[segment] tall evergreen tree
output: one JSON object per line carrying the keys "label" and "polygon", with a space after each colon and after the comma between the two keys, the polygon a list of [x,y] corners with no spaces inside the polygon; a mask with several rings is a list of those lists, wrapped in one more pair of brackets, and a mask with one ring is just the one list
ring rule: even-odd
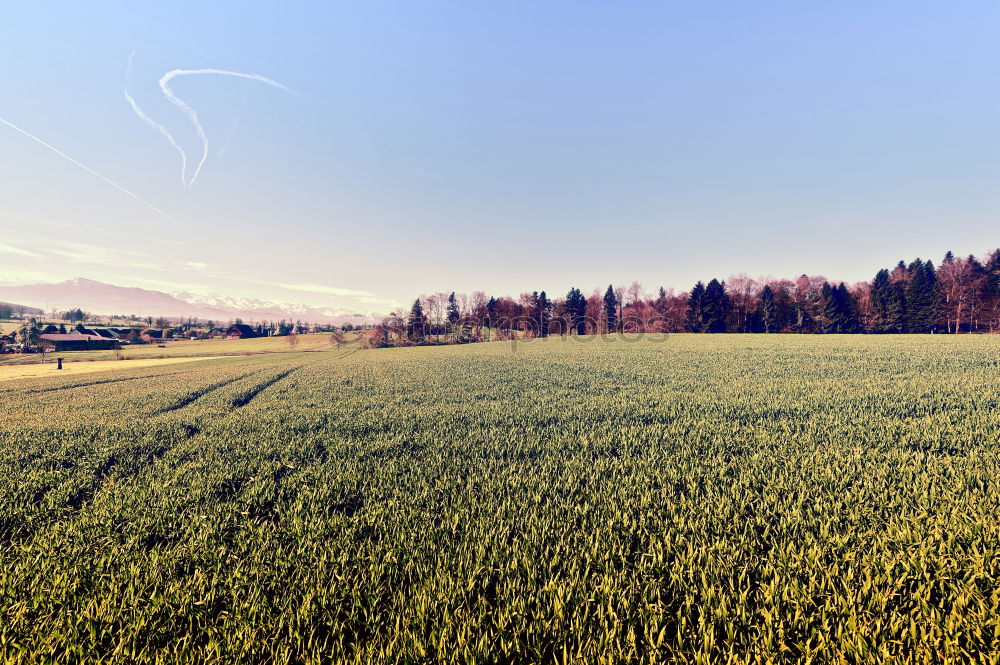
{"label": "tall evergreen tree", "polygon": [[984,267],[987,274],[987,288],[995,294],[1000,296],[1000,249],[997,249],[991,254]]}
{"label": "tall evergreen tree", "polygon": [[541,291],[538,295],[536,303],[536,315],[539,328],[539,335],[542,337],[548,337],[549,322],[551,313],[551,303],[547,298],[546,291]]}
{"label": "tall evergreen tree", "polygon": [[841,332],[847,334],[856,334],[864,332],[858,312],[857,305],[854,298],[844,283],[842,281],[837,288],[838,294],[838,303],[840,308],[841,326],[842,324]]}
{"label": "tall evergreen tree", "polygon": [[758,305],[757,318],[759,328],[762,332],[769,333],[776,333],[780,331],[784,325],[778,303],[776,299],[774,291],[770,285],[765,285],[761,292]]}
{"label": "tall evergreen tree", "polygon": [[824,282],[821,289],[820,324],[820,332],[825,333],[832,333],[837,331],[838,325],[838,309],[836,301],[836,293],[829,283]]}
{"label": "tall evergreen tree", "polygon": [[696,333],[705,332],[705,285],[699,280],[691,290],[688,302],[688,311],[687,328],[689,332]]}
{"label": "tall evergreen tree", "polygon": [[410,340],[415,343],[421,343],[427,332],[427,319],[424,313],[422,305],[419,298],[414,301],[407,323],[407,334]]}
{"label": "tall evergreen tree", "polygon": [[447,313],[447,318],[449,326],[453,327],[458,324],[460,318],[460,314],[455,293],[453,292],[448,296]]}
{"label": "tall evergreen tree", "polygon": [[892,327],[894,290],[894,286],[890,281],[890,272],[886,269],[882,269],[876,275],[871,285],[870,292],[870,298],[873,317],[871,333],[882,333],[893,332]]}
{"label": "tall evergreen tree", "polygon": [[653,304],[654,310],[659,314],[665,314],[668,308],[669,304],[666,290],[661,286],[658,291],[658,295]]}
{"label": "tall evergreen tree", "polygon": [[984,304],[987,311],[989,329],[995,332],[1000,326],[1000,249],[996,249],[988,259],[984,267],[986,273],[984,283]]}
{"label": "tall evergreen tree", "polygon": [[566,308],[570,326],[570,332],[577,335],[584,335],[586,332],[586,299],[580,290],[574,287],[567,293],[566,300]]}
{"label": "tall evergreen tree", "polygon": [[614,332],[617,328],[617,299],[612,285],[609,284],[608,288],[603,298],[605,319],[607,327],[607,332]]}
{"label": "tall evergreen tree", "polygon": [[907,306],[905,293],[906,289],[903,282],[897,282],[890,285],[888,307],[888,312],[886,322],[887,327],[886,332],[899,333],[905,332],[907,327]]}
{"label": "tall evergreen tree", "polygon": [[727,322],[730,312],[731,305],[723,283],[716,279],[712,279],[705,289],[703,315],[703,332],[710,333],[723,333],[727,331]]}
{"label": "tall evergreen tree", "polygon": [[486,327],[491,329],[496,326],[496,322],[497,302],[496,298],[491,296],[486,306],[487,319],[485,323]]}
{"label": "tall evergreen tree", "polygon": [[32,349],[38,346],[40,339],[40,335],[36,319],[32,318],[22,324],[15,333],[15,338],[16,342],[22,345],[27,350]]}
{"label": "tall evergreen tree", "polygon": [[841,282],[837,287],[833,287],[824,282],[821,293],[822,333],[851,334],[860,332],[860,324],[853,299],[845,284]]}
{"label": "tall evergreen tree", "polygon": [[933,332],[939,317],[939,296],[935,270],[932,261],[921,262],[918,258],[910,267],[911,279],[906,291],[906,331],[912,333],[926,333]]}
{"label": "tall evergreen tree", "polygon": [[987,288],[989,276],[985,265],[973,255],[968,255],[967,262],[970,270],[971,298],[968,317],[969,332],[978,332],[980,319],[984,306],[988,306],[989,297]]}
{"label": "tall evergreen tree", "polygon": [[854,299],[843,282],[836,286],[832,286],[824,281],[820,297],[821,301],[820,308],[823,318],[821,332],[843,334],[860,332],[861,323],[858,319],[858,314],[854,304]]}

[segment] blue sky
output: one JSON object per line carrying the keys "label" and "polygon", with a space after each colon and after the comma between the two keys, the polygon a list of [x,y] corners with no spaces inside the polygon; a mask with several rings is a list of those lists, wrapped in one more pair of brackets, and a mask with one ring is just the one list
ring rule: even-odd
{"label": "blue sky", "polygon": [[[792,277],[807,270],[854,282],[901,258],[987,251],[998,242],[1000,67],[1000,7],[994,3],[866,2],[554,2],[174,3],[15,3],[0,24],[0,117],[39,137],[169,214],[169,220],[8,127],[0,125],[0,282],[19,283],[86,277],[127,285],[304,302],[366,311],[384,310],[424,292],[483,289],[496,294],[631,282],[688,289],[694,281],[740,272]],[[181,185],[179,153],[129,107],[124,90],[197,161],[203,148],[191,122],[157,86],[164,72],[213,68],[265,76],[295,90],[294,94],[253,81],[218,75],[178,76],[169,86],[198,113],[210,146],[204,168],[189,189]]]}

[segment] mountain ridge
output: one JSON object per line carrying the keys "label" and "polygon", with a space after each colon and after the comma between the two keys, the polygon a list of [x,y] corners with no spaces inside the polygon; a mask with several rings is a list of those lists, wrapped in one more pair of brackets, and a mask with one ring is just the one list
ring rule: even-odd
{"label": "mountain ridge", "polygon": [[277,320],[300,320],[304,322],[325,324],[364,321],[370,317],[355,311],[319,307],[296,303],[282,303],[252,298],[239,298],[215,295],[203,295],[186,292],[168,292],[131,286],[120,286],[80,277],[61,282],[32,284],[17,286],[0,286],[0,300],[7,300],[38,308],[45,312],[62,311],[78,307],[95,315],[131,315],[221,321],[238,318],[248,321]]}

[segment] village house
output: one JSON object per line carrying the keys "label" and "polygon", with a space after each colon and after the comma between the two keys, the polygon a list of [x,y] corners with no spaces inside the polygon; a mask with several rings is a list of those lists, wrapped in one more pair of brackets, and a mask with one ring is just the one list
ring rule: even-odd
{"label": "village house", "polygon": [[253,338],[257,336],[253,329],[249,325],[241,324],[233,324],[226,332],[227,339],[240,339]]}
{"label": "village house", "polygon": [[95,335],[87,335],[74,332],[66,334],[44,334],[39,336],[41,344],[50,348],[57,352],[66,351],[101,350],[109,350],[121,348],[117,340],[109,339]]}

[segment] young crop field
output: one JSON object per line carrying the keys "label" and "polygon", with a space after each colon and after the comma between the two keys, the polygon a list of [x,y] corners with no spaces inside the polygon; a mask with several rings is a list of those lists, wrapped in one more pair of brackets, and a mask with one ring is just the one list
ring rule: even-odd
{"label": "young crop field", "polygon": [[1,383],[0,429],[0,653],[6,662],[391,663],[997,663],[1000,646],[1000,336],[679,336],[657,341],[545,341],[442,347],[270,354]]}

